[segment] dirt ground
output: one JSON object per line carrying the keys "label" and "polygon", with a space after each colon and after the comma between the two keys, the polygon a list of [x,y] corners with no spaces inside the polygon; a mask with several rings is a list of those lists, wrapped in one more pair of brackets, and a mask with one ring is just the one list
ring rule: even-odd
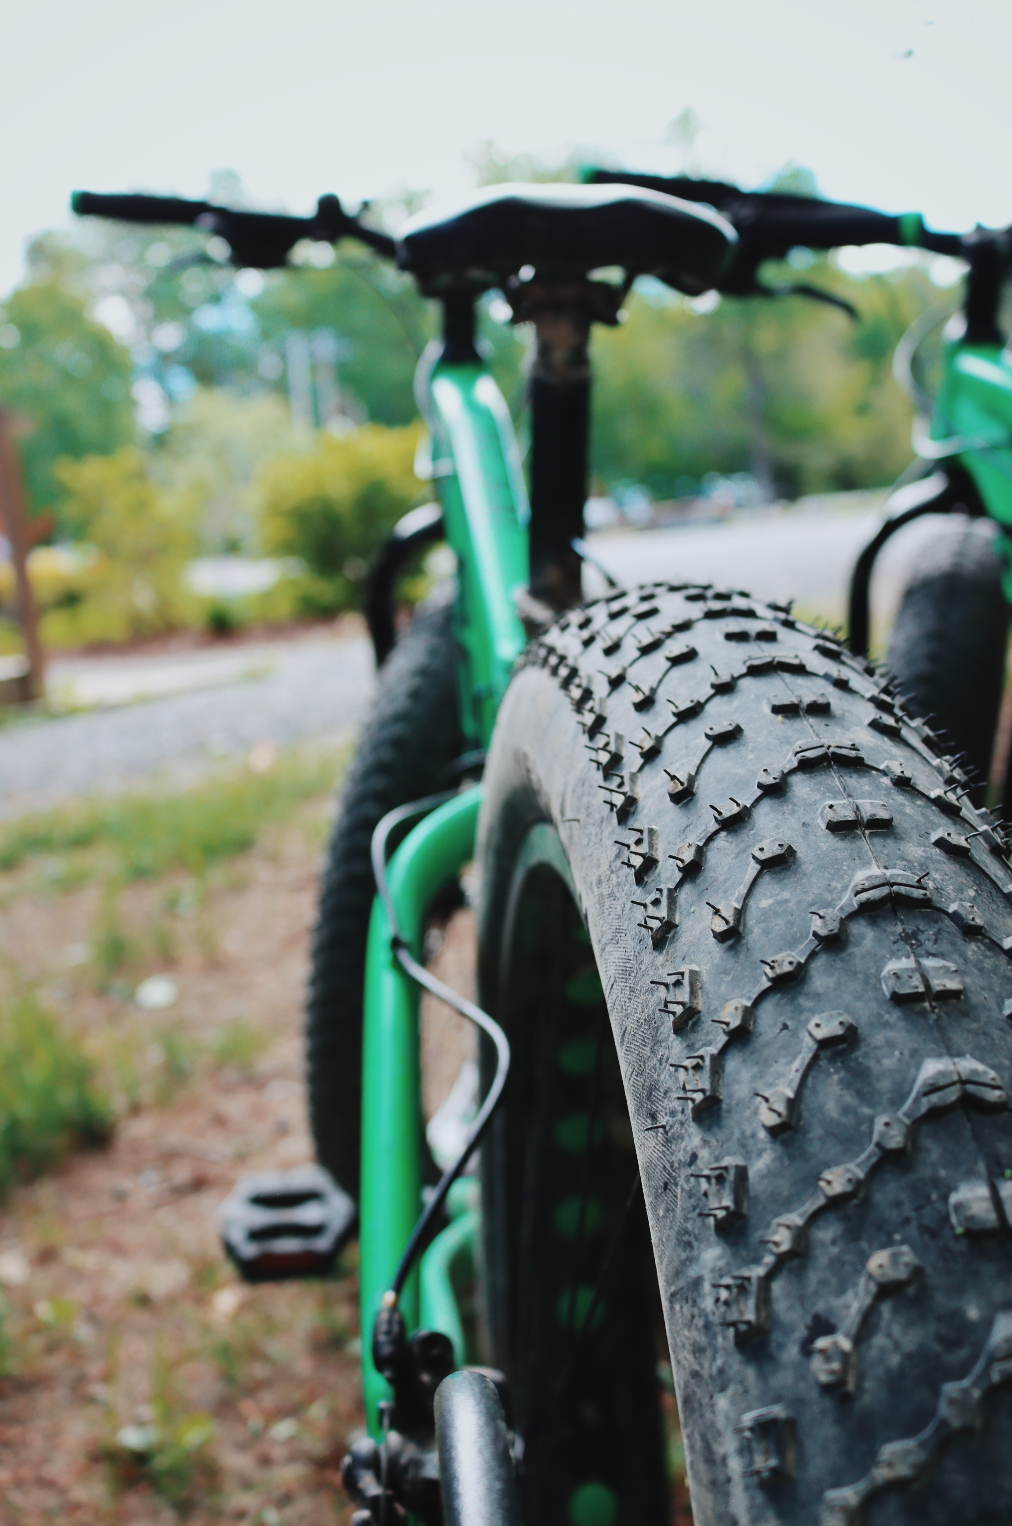
{"label": "dirt ground", "polygon": [[[268,830],[257,847],[196,878],[179,872],[121,888],[69,860],[32,860],[0,876],[0,996],[29,990],[88,1051],[114,1109],[116,1123],[104,1148],[71,1152],[55,1170],[15,1188],[0,1207],[0,1521],[21,1526],[163,1526],[231,1521],[250,1526],[328,1526],[349,1521],[353,1508],[341,1488],[339,1467],[349,1441],[362,1427],[355,1247],[345,1251],[333,1280],[248,1287],[241,1283],[220,1250],[216,1210],[242,1173],[299,1165],[312,1159],[303,1097],[301,1018],[319,861],[328,826],[329,801],[304,804],[284,826]],[[474,1046],[469,1024],[427,997],[422,1006],[423,1101],[427,1117],[445,1100]],[[464,908],[425,939],[429,966],[452,987],[473,996],[473,918]],[[169,976],[179,994],[168,1008],[143,1011],[134,999],[138,984],[155,973]],[[673,1516],[690,1519],[683,1485],[675,1483]]]}
{"label": "dirt ground", "polygon": [[[331,1282],[244,1287],[222,1258],[215,1210],[242,1172],[295,1165],[311,1159],[301,1081],[300,1011],[326,806],[319,801],[260,849],[230,863],[187,917],[184,884],[133,885],[118,901],[124,936],[136,948],[119,988],[100,991],[82,953],[101,913],[101,886],[49,895],[27,884],[0,909],[0,948],[69,1028],[84,1035],[104,1074],[119,1080],[118,1121],[107,1148],[70,1156],[56,1172],[16,1190],[0,1211],[0,1278],[9,1308],[5,1325],[7,1374],[0,1381],[0,1518],[28,1526],[54,1521],[123,1526],[225,1518],[265,1526],[328,1526],[351,1515],[337,1472],[348,1438],[362,1423],[358,1374],[357,1284],[352,1250]],[[129,999],[137,979],[156,970],[167,972],[179,987],[178,1001],[166,1011],[142,1012]],[[122,1446],[124,1428],[155,1426],[165,1440],[149,1455]],[[166,913],[174,889],[183,912]]]}

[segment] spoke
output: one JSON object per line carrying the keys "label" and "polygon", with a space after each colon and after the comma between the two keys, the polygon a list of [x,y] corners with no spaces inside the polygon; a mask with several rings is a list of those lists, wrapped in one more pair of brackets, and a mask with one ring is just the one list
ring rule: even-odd
{"label": "spoke", "polygon": [[574,1240],[573,1265],[565,1327],[567,1333],[573,1330],[582,1253],[591,1165],[591,1158],[595,1127],[600,1103],[600,1073],[603,1043],[607,1022],[607,1012],[602,1001],[598,1022],[592,1075],[586,1144],[581,1165],[581,1175],[578,1216]]}
{"label": "spoke", "polygon": [[[545,1430],[549,1439],[553,1439],[558,1413],[567,1388],[574,1374],[602,1292],[610,1274],[641,1185],[638,1165],[616,1230],[603,1259],[587,1310],[546,1419]],[[551,1468],[551,1450],[549,1445],[538,1484],[532,1516],[532,1526],[539,1526]]]}

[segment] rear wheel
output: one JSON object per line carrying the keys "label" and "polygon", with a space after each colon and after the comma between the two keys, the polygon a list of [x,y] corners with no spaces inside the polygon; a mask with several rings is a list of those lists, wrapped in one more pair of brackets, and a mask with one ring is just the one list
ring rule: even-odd
{"label": "rear wheel", "polygon": [[451,628],[452,602],[442,595],[419,611],[381,669],[379,691],[345,779],[322,879],[306,1013],[306,1063],[310,1118],[318,1159],[353,1197],[358,1195],[361,1119],[362,1009],[366,937],[375,888],[370,856],[371,835],[386,812],[445,786],[447,765],[459,756],[462,746],[458,717],[456,648]]}
{"label": "rear wheel", "polygon": [[[966,779],[864,666],[823,633],[730,591],[653,585],[565,615],[532,649],[504,700],[487,764],[478,846],[480,983],[484,1001],[509,1027],[517,1059],[506,1112],[487,1153],[486,1206],[493,1351],[515,1378],[529,1501],[550,1500],[552,1520],[571,1519],[580,1479],[604,1485],[611,1520],[656,1519],[655,1427],[644,1413],[648,1315],[633,1215],[608,1272],[630,1161],[608,1120],[628,1116],[639,1167],[681,1418],[696,1525],[953,1526],[1012,1519],[1007,1439],[1012,1421],[1012,1079],[1012,873],[987,819],[960,796]],[[581,1367],[558,1428],[556,1395],[571,1330],[558,1278],[602,1288],[601,1351]],[[628,1114],[617,1110],[603,1044],[596,1074],[566,1071],[569,1041],[595,1043],[594,1009],[573,1000],[591,955],[602,983]],[[560,1204],[597,1198],[606,1230],[591,1247],[586,1206],[579,1259],[561,1233]],[[603,1152],[586,1189],[563,1144],[568,1131]],[[618,1414],[594,1384],[618,1360]],[[623,1334],[609,1347],[607,1318],[613,1312]]]}
{"label": "rear wheel", "polygon": [[947,528],[927,543],[912,571],[889,642],[885,668],[915,714],[929,717],[953,753],[966,753],[966,770],[975,782],[975,798],[982,803],[988,778],[1003,687],[1009,611],[1001,586],[1001,563],[994,545],[994,526],[985,520],[964,520],[958,528]]}

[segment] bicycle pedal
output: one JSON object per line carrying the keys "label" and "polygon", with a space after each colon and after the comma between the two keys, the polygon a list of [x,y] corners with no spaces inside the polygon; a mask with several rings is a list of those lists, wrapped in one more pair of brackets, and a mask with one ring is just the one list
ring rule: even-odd
{"label": "bicycle pedal", "polygon": [[326,1276],[331,1272],[338,1252],[356,1225],[357,1211],[354,1202],[322,1166],[310,1165],[289,1170],[254,1173],[241,1178],[219,1209],[219,1227],[225,1251],[248,1283]]}

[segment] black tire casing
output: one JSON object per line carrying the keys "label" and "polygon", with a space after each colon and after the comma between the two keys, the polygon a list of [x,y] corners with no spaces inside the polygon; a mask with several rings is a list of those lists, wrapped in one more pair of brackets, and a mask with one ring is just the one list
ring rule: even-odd
{"label": "black tire casing", "polygon": [[494,1000],[507,889],[518,846],[536,822],[553,823],[565,851],[604,986],[637,1148],[681,1415],[696,1526],[754,1522],[939,1526],[1012,1519],[1008,1440],[1012,1411],[1012,1114],[1012,1028],[1003,1013],[1012,996],[1012,875],[984,816],[956,797],[966,779],[941,756],[930,729],[903,714],[871,670],[825,633],[732,591],[655,584],[568,613],[531,648],[504,701],[489,756],[478,845],[480,982],[484,1000]]}

